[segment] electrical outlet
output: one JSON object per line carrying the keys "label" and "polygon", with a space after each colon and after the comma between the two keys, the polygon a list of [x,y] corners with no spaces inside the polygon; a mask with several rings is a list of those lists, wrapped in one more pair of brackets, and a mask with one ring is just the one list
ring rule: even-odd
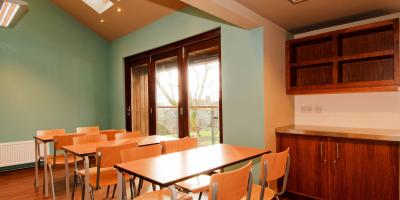
{"label": "electrical outlet", "polygon": [[322,113],[322,106],[320,105],[315,105],[314,108],[314,112],[317,113]]}
{"label": "electrical outlet", "polygon": [[301,108],[300,108],[302,113],[312,113],[313,109],[312,106],[303,106],[305,105],[301,106]]}

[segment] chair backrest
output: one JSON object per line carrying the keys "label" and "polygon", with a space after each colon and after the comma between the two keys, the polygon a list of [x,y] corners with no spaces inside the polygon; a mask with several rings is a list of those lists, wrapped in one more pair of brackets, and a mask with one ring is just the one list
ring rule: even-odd
{"label": "chair backrest", "polygon": [[120,154],[121,150],[128,149],[137,148],[138,144],[135,142],[131,143],[129,143],[117,145],[100,147],[96,148],[97,167],[101,168],[112,167],[116,164],[121,163],[121,158]]}
{"label": "chair backrest", "polygon": [[76,128],[77,133],[92,134],[99,134],[100,132],[99,126],[92,126],[88,127],[80,127]]}
{"label": "chair backrest", "polygon": [[280,195],[284,193],[286,189],[287,180],[290,166],[290,159],[289,148],[285,149],[287,150],[277,153],[264,154],[261,158],[261,166],[260,181],[263,189],[264,188],[265,188],[268,182],[277,180],[278,179],[284,177],[283,188],[282,186],[281,192],[277,193]]}
{"label": "chair backrest", "polygon": [[141,137],[140,132],[136,131],[132,132],[120,133],[115,134],[115,140],[119,140],[128,139],[134,138]]}
{"label": "chair backrest", "polygon": [[107,135],[108,140],[115,140],[115,134],[120,133],[121,133],[125,130],[117,130],[111,129],[109,130],[102,130],[101,129],[100,134],[105,135]]}
{"label": "chair backrest", "polygon": [[107,141],[107,136],[105,135],[83,135],[85,136],[73,137],[73,143],[74,145],[79,144],[84,144],[91,143],[102,142]]}
{"label": "chair backrest", "polygon": [[242,199],[245,195],[247,200],[249,200],[251,196],[252,180],[252,175],[251,171],[252,165],[251,161],[243,167],[239,169],[232,171],[224,173],[219,173],[212,175],[209,187],[208,198],[210,200],[223,200]]}
{"label": "chair backrest", "polygon": [[197,138],[192,138],[186,137],[184,138],[176,140],[166,141],[159,142],[163,147],[163,154],[165,154],[183,151],[191,149],[196,148],[198,147],[198,143]]}
{"label": "chair backrest", "polygon": [[54,142],[54,150],[61,150],[61,147],[64,146],[73,145],[73,138],[76,137],[84,136],[84,134],[68,134],[64,135],[54,136],[53,140]]}
{"label": "chair backrest", "polygon": [[39,130],[36,132],[36,136],[55,136],[64,135],[66,134],[65,129],[54,129],[50,130]]}
{"label": "chair backrest", "polygon": [[162,154],[162,147],[160,144],[156,144],[154,145],[150,145],[136,148],[132,148],[123,150],[121,150],[121,162],[126,162],[138,160],[153,157],[158,156]]}

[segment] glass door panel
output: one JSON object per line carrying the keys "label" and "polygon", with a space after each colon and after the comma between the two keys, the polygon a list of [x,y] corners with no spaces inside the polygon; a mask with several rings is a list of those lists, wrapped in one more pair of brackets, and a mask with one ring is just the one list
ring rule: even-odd
{"label": "glass door panel", "polygon": [[220,101],[220,73],[219,46],[209,48],[195,51],[188,53],[188,89],[189,99],[188,97],[189,105],[189,136],[198,138],[199,144],[201,146],[220,143],[220,139],[219,109]]}
{"label": "glass door panel", "polygon": [[140,131],[141,135],[145,136],[149,135],[149,118],[148,111],[149,107],[148,88],[148,67],[147,62],[146,64],[138,65],[131,68],[131,119],[132,131]]}
{"label": "glass door panel", "polygon": [[179,115],[178,110],[179,96],[178,65],[177,56],[155,61],[156,79],[156,95],[155,93],[156,101],[156,133],[159,135],[178,137],[179,133]]}

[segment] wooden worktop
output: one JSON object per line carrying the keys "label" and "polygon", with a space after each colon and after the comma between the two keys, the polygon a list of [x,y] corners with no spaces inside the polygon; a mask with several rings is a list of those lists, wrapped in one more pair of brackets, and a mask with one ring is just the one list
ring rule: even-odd
{"label": "wooden worktop", "polygon": [[318,136],[332,137],[345,138],[359,139],[374,140],[383,141],[400,142],[400,130],[380,129],[356,128],[338,127],[316,126],[292,125],[281,127],[276,128],[276,133],[293,134],[303,135]]}

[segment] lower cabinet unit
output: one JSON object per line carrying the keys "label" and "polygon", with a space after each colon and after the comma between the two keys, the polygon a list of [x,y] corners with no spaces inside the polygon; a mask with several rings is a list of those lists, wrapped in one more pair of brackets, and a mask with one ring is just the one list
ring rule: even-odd
{"label": "lower cabinet unit", "polygon": [[366,200],[394,200],[399,199],[399,146],[397,142],[342,138],[310,135],[304,135],[278,132],[277,135],[277,150],[282,151],[289,147],[290,149],[291,163],[287,188],[288,192],[315,199]]}

